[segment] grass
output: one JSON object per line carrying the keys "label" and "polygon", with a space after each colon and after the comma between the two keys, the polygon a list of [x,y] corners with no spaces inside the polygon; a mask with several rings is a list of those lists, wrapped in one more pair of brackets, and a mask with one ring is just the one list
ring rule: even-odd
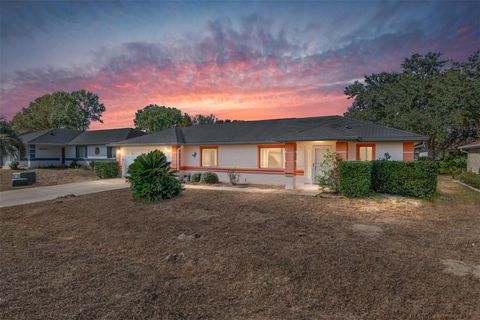
{"label": "grass", "polygon": [[0,293],[0,318],[11,319],[51,318],[162,319],[291,319],[305,318],[322,319],[478,319],[480,315],[480,276],[477,272],[480,242],[480,195],[442,176],[439,180],[439,196],[430,202],[396,197],[372,199],[317,198],[279,194],[259,194],[187,190],[178,198],[151,205],[134,202],[126,189],[3,209],[0,215]]}

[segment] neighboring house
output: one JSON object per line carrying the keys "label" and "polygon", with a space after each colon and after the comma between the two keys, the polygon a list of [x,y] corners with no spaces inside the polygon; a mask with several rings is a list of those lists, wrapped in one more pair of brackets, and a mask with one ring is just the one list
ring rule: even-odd
{"label": "neighboring house", "polygon": [[[80,131],[68,129],[50,129],[32,132],[20,135],[20,139],[25,143],[26,155],[20,159],[20,166],[32,168],[53,166],[57,167],[70,165],[72,161],[76,161],[78,164],[87,165],[92,161],[116,160],[116,148],[106,145],[110,143],[127,139],[145,134],[144,132],[138,130],[127,128],[121,129],[98,130],[86,131]],[[4,165],[8,166],[12,159],[5,159]]]}
{"label": "neighboring house", "polygon": [[179,170],[181,176],[201,171],[212,171],[218,174],[220,181],[228,182],[228,171],[237,171],[240,175],[240,182],[259,184],[284,185],[288,188],[301,188],[304,184],[313,184],[326,150],[334,151],[344,160],[370,160],[384,158],[387,152],[391,160],[413,161],[414,157],[414,144],[428,140],[428,137],[363,121],[349,119],[339,116],[327,116],[325,117],[281,119],[192,126],[191,127],[166,129],[159,132],[110,144],[119,147],[117,158],[122,167],[122,175],[126,175],[128,167],[138,155],[156,149],[163,151],[171,162],[172,167]]}
{"label": "neighboring house", "polygon": [[116,148],[113,146],[107,146],[108,144],[141,136],[145,134],[144,132],[134,129],[128,128],[123,128],[119,129],[100,130],[84,131],[66,144],[66,161],[77,161],[78,164],[83,165],[88,165],[93,161],[112,161],[116,160]]}
{"label": "neighboring house", "polygon": [[472,172],[479,174],[480,174],[480,140],[473,143],[459,147],[460,150],[465,152],[468,153],[467,162],[467,171]]}

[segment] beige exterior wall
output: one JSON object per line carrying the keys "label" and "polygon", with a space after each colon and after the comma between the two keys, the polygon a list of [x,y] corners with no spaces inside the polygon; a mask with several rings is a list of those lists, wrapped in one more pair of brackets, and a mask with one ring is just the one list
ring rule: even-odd
{"label": "beige exterior wall", "polygon": [[472,152],[474,151],[468,153],[467,162],[467,170],[470,172],[472,172],[480,174],[480,150],[476,152]]}

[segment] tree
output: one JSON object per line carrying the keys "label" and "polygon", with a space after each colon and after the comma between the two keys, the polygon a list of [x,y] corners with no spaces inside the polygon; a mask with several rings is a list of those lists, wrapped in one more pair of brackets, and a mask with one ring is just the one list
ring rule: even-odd
{"label": "tree", "polygon": [[41,130],[53,128],[67,128],[80,130],[84,130],[88,129],[91,122],[96,121],[102,122],[101,117],[105,110],[105,106],[99,102],[99,98],[96,94],[83,90],[70,93],[66,92],[56,92],[39,97],[29,104],[29,107],[23,109],[15,115],[12,121],[13,127],[20,131],[37,130]]}
{"label": "tree", "polygon": [[13,128],[10,123],[7,122],[4,118],[0,118],[0,164],[3,165],[3,161],[4,157],[8,155],[13,158],[18,158],[23,154],[24,150],[24,145]]}
{"label": "tree", "polygon": [[166,128],[170,128],[187,124],[188,120],[182,114],[181,110],[174,108],[162,106],[159,106],[155,104],[151,104],[141,109],[136,112],[134,122],[136,128],[150,133],[155,132],[162,130]]}
{"label": "tree", "polygon": [[372,121],[401,129],[423,134],[429,137],[428,143],[429,157],[435,158],[450,148],[454,148],[463,143],[477,136],[480,125],[480,109],[477,104],[480,99],[480,64],[479,53],[475,52],[465,63],[454,62],[447,66],[448,62],[441,59],[441,53],[429,53],[424,56],[415,54],[405,60],[402,66],[403,70],[398,73],[382,73],[366,76],[363,83],[357,81],[345,88],[345,93],[349,99],[355,99],[344,115],[352,118]]}
{"label": "tree", "polygon": [[192,124],[195,125],[202,125],[215,124],[218,120],[214,114],[207,115],[197,114],[192,119]]}

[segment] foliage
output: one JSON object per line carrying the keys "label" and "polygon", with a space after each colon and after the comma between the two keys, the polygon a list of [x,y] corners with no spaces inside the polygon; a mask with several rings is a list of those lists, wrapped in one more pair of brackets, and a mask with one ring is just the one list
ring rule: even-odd
{"label": "foliage", "polygon": [[102,122],[101,117],[105,110],[105,106],[99,102],[99,98],[96,94],[83,90],[68,93],[66,92],[56,92],[39,97],[29,104],[28,108],[24,108],[14,116],[12,123],[15,129],[23,131],[32,130],[43,130],[53,128],[67,128],[80,130],[84,130],[88,129],[91,122],[96,121]]}
{"label": "foliage", "polygon": [[472,172],[468,172],[464,171],[458,177],[459,180],[475,188],[480,189],[480,175]]}
{"label": "foliage", "polygon": [[372,164],[368,161],[340,161],[339,166],[340,187],[339,189],[341,194],[348,197],[364,197],[370,195]]}
{"label": "foliage", "polygon": [[3,166],[3,158],[8,155],[12,158],[17,158],[21,156],[24,152],[25,147],[23,143],[10,123],[6,121],[3,117],[0,117],[0,160]]}
{"label": "foliage", "polygon": [[201,176],[200,183],[205,184],[214,184],[219,182],[218,177],[216,173],[212,172],[202,172]]}
{"label": "foliage", "polygon": [[172,170],[168,161],[164,153],[158,150],[155,150],[148,153],[138,156],[128,168],[128,174],[127,181],[131,183],[131,188],[134,198],[149,202],[156,202],[162,199],[170,199],[180,194],[183,189],[181,183],[177,178],[175,170]]}
{"label": "foliage", "polygon": [[94,170],[97,176],[101,178],[113,178],[118,177],[119,173],[119,166],[118,162],[114,161],[110,161],[106,162],[96,162],[94,166]]}
{"label": "foliage", "polygon": [[181,110],[175,108],[160,106],[154,104],[150,104],[142,109],[138,110],[135,115],[134,123],[136,128],[148,132],[157,132],[166,128],[170,128],[178,126],[188,126],[191,122],[190,117],[186,114],[182,114]]}
{"label": "foliage", "polygon": [[422,198],[429,198],[433,196],[436,190],[437,182],[437,167],[435,161],[395,161],[377,160],[372,162],[372,187],[374,191],[381,193],[394,194]]}
{"label": "foliage", "polygon": [[456,175],[467,168],[467,154],[460,152],[453,152],[446,155],[439,163],[439,173],[442,174]]}
{"label": "foliage", "polygon": [[429,137],[428,145],[429,157],[433,159],[439,154],[443,154],[446,149],[453,148],[466,141],[477,136],[480,128],[480,109],[477,104],[480,99],[480,51],[471,55],[465,63],[455,62],[449,65],[441,57],[441,53],[429,53],[424,56],[415,54],[405,60],[402,65],[403,69],[400,73],[389,73],[385,72],[365,76],[364,83],[357,81],[345,88],[345,93],[349,99],[354,99],[352,105],[344,115],[348,117],[364,120],[368,120],[425,135]]}
{"label": "foliage", "polygon": [[320,187],[329,189],[332,192],[338,193],[340,184],[339,179],[339,164],[341,159],[335,152],[331,151],[325,152],[323,160],[320,165],[320,174],[315,177],[316,180],[320,186]]}
{"label": "foliage", "polygon": [[235,185],[237,185],[239,181],[240,177],[240,175],[237,171],[233,170],[227,172],[229,178],[230,184]]}
{"label": "foliage", "polygon": [[192,125],[204,125],[215,124],[218,120],[215,115],[212,114],[208,115],[196,114],[192,119]]}
{"label": "foliage", "polygon": [[19,168],[19,164],[20,164],[18,160],[14,159],[15,160],[12,160],[9,164],[10,169],[15,170],[17,170]]}
{"label": "foliage", "polygon": [[73,169],[81,167],[80,166],[80,164],[79,166],[77,160],[72,160],[70,163],[69,168]]}
{"label": "foliage", "polygon": [[190,181],[193,183],[199,183],[201,178],[201,174],[200,172],[196,172],[192,174],[191,177]]}

